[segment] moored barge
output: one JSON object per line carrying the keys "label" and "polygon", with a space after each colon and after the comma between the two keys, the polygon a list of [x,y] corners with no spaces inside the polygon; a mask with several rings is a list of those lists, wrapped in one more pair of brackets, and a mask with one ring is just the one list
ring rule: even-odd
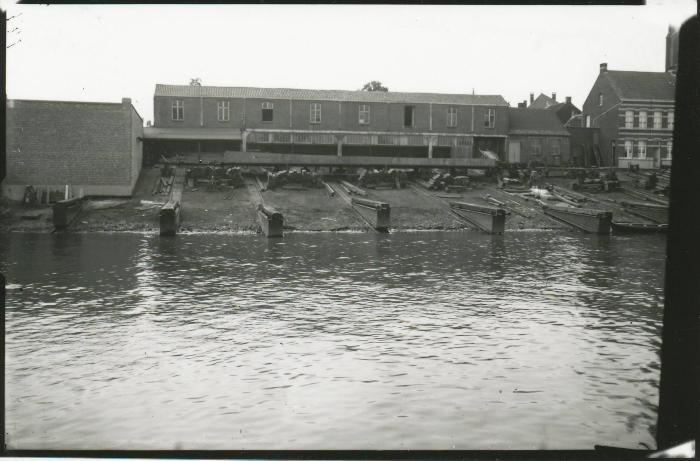
{"label": "moored barge", "polygon": [[571,207],[543,205],[543,210],[545,214],[586,232],[604,235],[609,234],[611,229],[612,215],[612,211],[606,211],[591,209]]}

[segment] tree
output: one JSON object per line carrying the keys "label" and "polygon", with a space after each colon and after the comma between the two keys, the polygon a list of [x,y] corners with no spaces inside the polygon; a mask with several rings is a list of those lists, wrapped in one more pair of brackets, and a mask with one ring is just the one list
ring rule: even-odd
{"label": "tree", "polygon": [[201,79],[202,78],[191,78],[190,81],[189,85],[192,86],[202,86]]}
{"label": "tree", "polygon": [[380,91],[387,92],[389,91],[387,87],[384,87],[380,81],[370,81],[363,86],[362,91]]}

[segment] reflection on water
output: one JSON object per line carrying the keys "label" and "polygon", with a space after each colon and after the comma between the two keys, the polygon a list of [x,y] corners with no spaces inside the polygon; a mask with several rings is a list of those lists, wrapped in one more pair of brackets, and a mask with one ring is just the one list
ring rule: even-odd
{"label": "reflection on water", "polygon": [[279,241],[252,236],[184,235],[171,239],[135,234],[0,235],[0,267],[7,278],[6,321],[6,438],[9,448],[196,449],[509,449],[592,448],[595,443],[631,447],[653,446],[659,371],[658,355],[663,298],[664,238],[659,236],[605,237],[543,232],[518,232],[495,237],[472,233],[292,234]]}

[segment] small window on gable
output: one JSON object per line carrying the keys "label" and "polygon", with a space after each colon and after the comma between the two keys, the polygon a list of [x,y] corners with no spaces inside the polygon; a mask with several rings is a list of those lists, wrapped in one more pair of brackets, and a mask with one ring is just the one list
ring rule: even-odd
{"label": "small window on gable", "polygon": [[269,122],[273,121],[273,111],[274,107],[272,102],[263,102],[262,105],[262,121],[265,122]]}
{"label": "small window on gable", "polygon": [[451,107],[447,109],[447,126],[450,127],[456,127],[457,125],[457,108],[455,107]]}
{"label": "small window on gable", "polygon": [[362,125],[368,125],[370,122],[370,106],[364,104],[359,106],[359,114],[358,123]]}
{"label": "small window on gable", "polygon": [[184,119],[184,101],[182,100],[174,100],[172,104],[172,120],[179,121],[185,120]]}
{"label": "small window on gable", "polygon": [[415,107],[413,106],[404,106],[404,127],[413,127],[414,125],[414,111]]}

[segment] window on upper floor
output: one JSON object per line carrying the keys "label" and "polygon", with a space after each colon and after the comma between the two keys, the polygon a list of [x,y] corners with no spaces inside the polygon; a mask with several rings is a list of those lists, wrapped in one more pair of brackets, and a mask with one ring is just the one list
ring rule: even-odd
{"label": "window on upper floor", "polygon": [[488,108],[484,114],[484,126],[487,128],[494,128],[495,126],[495,115],[496,117],[495,109],[491,108]]}
{"label": "window on upper floor", "polygon": [[272,122],[273,120],[273,116],[274,106],[272,102],[263,102],[261,108],[262,112],[261,116],[261,120],[264,122]]}
{"label": "window on upper floor", "polygon": [[604,95],[601,93],[599,93],[599,106],[603,106],[604,100]]}
{"label": "window on upper floor", "polygon": [[633,156],[633,143],[631,140],[627,140],[624,144],[625,148],[625,154],[627,158],[632,158]]}
{"label": "window on upper floor", "polygon": [[630,110],[626,111],[625,112],[625,128],[633,128],[634,126],[634,112]]}
{"label": "window on upper floor", "polygon": [[647,112],[645,111],[640,111],[639,114],[639,120],[638,127],[643,129],[647,128]]}
{"label": "window on upper floor", "polygon": [[370,106],[368,105],[363,104],[359,106],[359,108],[358,123],[362,125],[368,125],[370,122]]}
{"label": "window on upper floor", "polygon": [[172,120],[177,121],[183,121],[184,119],[184,101],[182,100],[174,100],[172,104]]}
{"label": "window on upper floor", "polygon": [[669,111],[667,115],[667,128],[669,129],[673,129],[674,127],[674,113],[673,111]]}
{"label": "window on upper floor", "polygon": [[646,158],[646,141],[640,140],[638,143],[637,153],[637,157],[642,158]]}
{"label": "window on upper floor", "polygon": [[653,129],[657,130],[662,128],[662,113],[659,111],[655,111],[653,117]]}
{"label": "window on upper floor", "polygon": [[230,120],[230,101],[219,101],[217,105],[217,117],[218,121],[223,122]]}
{"label": "window on upper floor", "polygon": [[404,109],[404,127],[413,127],[414,125],[414,111],[415,107],[413,106],[405,106]]}
{"label": "window on upper floor", "polygon": [[318,124],[321,123],[321,104],[319,103],[311,103],[310,106],[310,123]]}
{"label": "window on upper floor", "polygon": [[457,125],[457,108],[455,107],[449,107],[447,110],[447,127],[456,127]]}

